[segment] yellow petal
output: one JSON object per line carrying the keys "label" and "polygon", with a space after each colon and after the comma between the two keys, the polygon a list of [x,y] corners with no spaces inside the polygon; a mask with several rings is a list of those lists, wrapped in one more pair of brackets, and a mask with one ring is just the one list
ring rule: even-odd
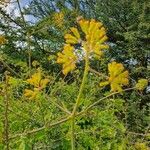
{"label": "yellow petal", "polygon": [[73,32],[73,33],[77,39],[80,39],[80,35],[77,28],[72,27],[72,28],[69,29]]}
{"label": "yellow petal", "polygon": [[101,44],[100,47],[100,49],[109,49],[109,45],[103,44]]}
{"label": "yellow petal", "polygon": [[27,82],[32,85],[36,87],[40,86],[39,85],[39,83],[41,79],[41,71],[39,69],[37,73],[36,71],[36,73],[32,75],[30,79],[27,79]]}
{"label": "yellow petal", "polygon": [[24,94],[25,97],[27,97],[32,100],[33,99],[35,99],[37,94],[39,93],[37,91],[33,91],[28,89],[25,89]]}
{"label": "yellow petal", "polygon": [[[78,39],[70,34],[67,34],[65,35],[66,43],[70,44],[69,43],[71,44],[75,44],[78,43]],[[72,43],[70,43],[70,42],[71,42]]]}
{"label": "yellow petal", "polygon": [[42,79],[40,83],[40,85],[41,89],[45,88],[47,84],[48,84],[50,80],[48,79]]}
{"label": "yellow petal", "polygon": [[83,19],[79,21],[79,24],[82,30],[85,34],[87,34],[89,25],[89,21]]}
{"label": "yellow petal", "polygon": [[90,22],[88,33],[91,34],[92,33],[94,28],[96,25],[96,23],[94,19],[93,18]]}
{"label": "yellow petal", "polygon": [[101,44],[107,41],[108,37],[106,35],[102,37],[99,42]]}
{"label": "yellow petal", "polygon": [[109,84],[109,82],[107,81],[103,82],[99,82],[101,83],[98,85],[102,86],[105,86]]}

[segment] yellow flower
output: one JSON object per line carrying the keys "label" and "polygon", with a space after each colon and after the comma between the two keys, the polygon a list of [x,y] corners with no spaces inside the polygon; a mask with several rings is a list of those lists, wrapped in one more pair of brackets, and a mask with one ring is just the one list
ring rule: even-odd
{"label": "yellow flower", "polygon": [[85,34],[85,39],[87,39],[83,42],[83,46],[85,50],[85,51],[92,52],[93,52],[97,55],[100,56],[102,56],[103,52],[102,51],[103,49],[107,49],[110,47],[106,44],[103,43],[106,42],[108,38],[106,35],[106,31],[101,22],[98,22],[93,19],[90,20],[92,21],[88,21],[83,19],[79,21],[79,26],[80,24],[81,29]]}
{"label": "yellow flower", "polygon": [[65,75],[69,74],[67,73],[75,69],[76,67],[75,62],[76,64],[77,58],[77,57],[74,53],[74,47],[69,44],[66,44],[64,47],[63,51],[61,54],[60,52],[56,55],[58,55],[57,62],[58,63],[64,64],[63,65],[63,70],[62,70],[64,75]]}
{"label": "yellow flower", "polygon": [[104,86],[110,84],[111,88],[111,91],[115,92],[116,91],[120,91],[118,92],[122,91],[122,86],[130,84],[129,83],[128,75],[129,77],[128,71],[126,71],[124,70],[124,66],[120,63],[113,62],[109,64],[108,65],[109,76],[108,81],[102,82],[101,81],[100,86]]}
{"label": "yellow flower", "polygon": [[79,33],[78,29],[73,27],[71,28],[70,29],[73,34],[66,34],[65,37],[66,43],[71,44],[83,43],[82,44],[82,45],[85,51],[90,52],[94,52],[96,55],[101,56],[102,56],[102,51],[103,49],[107,49],[110,47],[106,44],[104,44],[107,40],[108,39],[106,35],[106,31],[101,22],[97,22],[93,19],[91,19],[91,21],[86,20],[82,19],[79,22],[78,20],[79,26],[80,24],[81,29],[84,33],[85,37],[84,36],[82,40],[81,37]]}
{"label": "yellow flower", "polygon": [[[65,34],[65,37],[64,35],[66,46],[65,44],[64,49],[62,53],[58,53],[58,56],[57,63],[59,63],[63,64],[63,74],[67,75],[70,71],[74,70],[76,66],[75,63],[76,62],[79,55],[76,55],[74,51],[76,44],[82,45],[81,46],[81,51],[83,48],[84,52],[82,54],[84,55],[91,54],[95,54],[93,55],[99,58],[103,55],[103,49],[107,49],[110,47],[106,44],[105,43],[107,39],[106,32],[106,31],[101,22],[98,22],[93,19],[90,20],[90,21],[82,19],[81,18],[78,22],[79,25],[83,33],[80,34],[78,28],[73,27],[71,28],[70,29],[70,33]],[[89,55],[90,59],[92,57]]]}
{"label": "yellow flower", "polygon": [[58,13],[54,13],[53,17],[52,17],[54,24],[60,28],[63,26],[64,22],[64,16],[63,12],[56,12]]}
{"label": "yellow flower", "polygon": [[25,91],[24,95],[27,97],[29,97],[29,99],[33,99],[37,96],[38,92],[45,88],[49,81],[49,79],[42,79],[42,76],[41,71],[39,68],[38,71],[34,74],[32,75],[30,79],[27,79],[27,83],[28,83],[34,86],[34,89],[33,90],[25,89]]}
{"label": "yellow flower", "polygon": [[39,86],[40,90],[45,88],[48,83],[49,83],[49,79],[42,79],[40,82],[40,88]]}
{"label": "yellow flower", "polygon": [[0,35],[0,45],[2,45],[6,43],[7,41],[4,36]]}
{"label": "yellow flower", "polygon": [[38,90],[33,90],[25,89],[24,94],[25,97],[27,97],[31,100],[35,99],[38,93]]}
{"label": "yellow flower", "polygon": [[136,89],[139,90],[144,90],[148,85],[148,80],[146,79],[142,79],[138,80],[138,82],[135,86]]}
{"label": "yellow flower", "polygon": [[39,87],[40,85],[39,86],[41,79],[41,71],[39,69],[38,72],[32,75],[31,78],[27,79],[27,82],[35,87]]}

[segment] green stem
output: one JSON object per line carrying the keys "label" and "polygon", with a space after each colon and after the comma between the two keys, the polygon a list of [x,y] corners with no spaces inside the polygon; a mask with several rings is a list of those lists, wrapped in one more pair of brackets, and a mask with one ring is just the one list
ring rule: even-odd
{"label": "green stem", "polygon": [[75,132],[74,134],[75,126],[75,121],[76,111],[80,103],[81,97],[84,87],[86,80],[87,75],[89,70],[89,62],[88,53],[86,53],[85,60],[85,67],[83,76],[81,85],[79,91],[79,93],[77,97],[75,105],[72,112],[71,128],[71,144],[72,150],[75,150]]}
{"label": "green stem", "polygon": [[66,122],[72,118],[69,116],[67,117],[66,117],[53,123],[45,125],[39,128],[31,130],[31,131],[26,132],[17,134],[13,136],[12,137],[11,135],[9,139],[13,139],[18,137],[25,136],[36,133],[45,129],[51,128],[57,125],[59,125],[65,122]]}
{"label": "green stem", "polygon": [[76,103],[73,110],[72,115],[75,115],[77,108],[78,107],[80,103],[80,99],[83,91],[86,80],[87,75],[89,70],[89,64],[88,55],[87,53],[85,60],[85,67],[82,81],[79,91],[79,93],[76,100]]}
{"label": "green stem", "polygon": [[75,132],[74,134],[75,128],[75,117],[73,115],[71,122],[71,144],[72,150],[75,150]]}
{"label": "green stem", "polygon": [[97,75],[104,78],[108,78],[108,76],[106,76],[106,75],[95,70],[91,68],[90,67],[89,71],[96,74]]}
{"label": "green stem", "polygon": [[9,150],[9,129],[8,114],[9,101],[8,94],[8,76],[6,72],[5,77],[6,77],[5,90],[5,99],[4,97],[5,105],[5,111],[4,115],[5,119],[4,122],[4,126],[5,138],[6,150]]}
{"label": "green stem", "polygon": [[9,71],[18,77],[20,77],[20,75],[16,72],[5,62],[0,58],[0,61],[8,70]]}
{"label": "green stem", "polygon": [[50,100],[47,96],[46,98],[51,102],[58,108],[64,112],[70,115],[72,113],[70,112],[69,111],[67,108],[65,108],[56,102],[54,97],[50,97],[52,98]]}
{"label": "green stem", "polygon": [[[95,106],[101,102],[102,101],[109,98],[109,97],[113,97],[111,96],[121,93],[120,90],[119,92],[115,92],[108,95],[104,97],[93,103],[88,106],[83,110],[77,114],[79,116],[85,113],[90,110]],[[128,88],[123,90],[122,92],[133,90],[136,89],[134,87],[132,88]]]}
{"label": "green stem", "polygon": [[29,71],[29,75],[31,75],[31,52],[32,54],[31,49],[30,45],[31,45],[30,39],[30,35],[31,34],[27,33],[27,37],[28,51],[28,61]]}

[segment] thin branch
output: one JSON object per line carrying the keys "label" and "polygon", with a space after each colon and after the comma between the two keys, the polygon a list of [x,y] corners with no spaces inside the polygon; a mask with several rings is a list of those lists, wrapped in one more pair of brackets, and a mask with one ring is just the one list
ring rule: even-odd
{"label": "thin branch", "polygon": [[5,88],[4,97],[5,108],[4,119],[4,130],[5,138],[6,150],[9,150],[9,129],[8,114],[9,101],[8,90],[8,78],[7,73],[5,74],[6,78],[5,86],[4,90]]}
{"label": "thin branch", "polygon": [[129,134],[139,136],[145,136],[143,137],[150,135],[148,134],[141,133],[131,132],[126,132]]}
{"label": "thin branch", "polygon": [[2,62],[2,63],[8,70],[9,71],[11,72],[18,77],[20,77],[20,75],[16,72],[5,62],[1,59],[0,58],[0,62]]}
{"label": "thin branch", "polygon": [[72,113],[69,111],[65,108],[60,105],[54,100],[53,99],[52,97],[50,100],[56,107],[57,107],[64,112],[70,115]]}
{"label": "thin branch", "polygon": [[90,67],[89,71],[101,77],[108,78],[108,76],[106,76],[106,75],[95,70],[91,68]]}
{"label": "thin branch", "polygon": [[20,13],[22,19],[24,23],[24,27],[26,27],[26,24],[25,19],[23,13],[21,9],[21,6],[19,0],[15,1],[17,2]]}
{"label": "thin branch", "polygon": [[2,9],[1,7],[0,9],[0,14],[1,14],[9,20],[14,23],[20,27],[22,27],[22,25],[21,25],[16,21],[12,19],[9,15],[10,14],[6,14]]}
{"label": "thin branch", "polygon": [[55,122],[48,125],[44,125],[43,127],[31,130],[32,131],[27,131],[23,133],[17,134],[13,136],[9,136],[11,137],[8,139],[13,139],[21,136],[25,136],[38,132],[48,128],[51,128],[57,125],[59,125],[71,119],[71,117],[69,116],[67,117]]}
{"label": "thin branch", "polygon": [[115,92],[110,94],[105,97],[104,97],[97,101],[93,103],[88,106],[82,111],[77,114],[79,115],[84,114],[85,113],[93,107],[100,103],[102,101],[112,96],[123,92],[128,91],[135,89],[136,88],[128,88],[126,89],[121,92]]}

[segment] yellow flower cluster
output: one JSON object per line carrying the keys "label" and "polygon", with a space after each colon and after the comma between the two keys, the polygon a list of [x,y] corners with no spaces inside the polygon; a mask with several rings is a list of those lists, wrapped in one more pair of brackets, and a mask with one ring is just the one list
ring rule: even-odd
{"label": "yellow flower cluster", "polygon": [[27,79],[27,83],[29,83],[29,84],[34,86],[34,89],[33,90],[27,89],[25,89],[24,94],[24,95],[30,99],[35,99],[39,92],[40,91],[45,88],[49,81],[49,79],[42,79],[42,76],[41,71],[39,68],[38,71],[34,74],[32,75],[30,79]]}
{"label": "yellow flower cluster", "polygon": [[[103,53],[102,49],[107,49],[110,47],[106,44],[104,44],[106,41],[107,40],[106,31],[101,22],[98,22],[93,19],[89,20],[81,19],[78,23],[83,34],[80,34],[78,28],[73,27],[71,28],[70,29],[71,33],[68,33],[64,36],[67,47],[65,44],[64,50],[62,53],[58,53],[58,58],[57,63],[62,63],[63,65],[63,72],[66,76],[66,74],[74,69],[75,69],[75,63],[77,59],[77,58],[73,51],[74,50],[73,46],[78,43],[81,44],[82,48],[87,55],[87,53],[89,54],[93,53],[96,56],[101,57]],[[68,66],[68,64],[72,64],[72,66]],[[65,67],[65,71],[64,69]],[[63,59],[65,60],[62,60]]]}
{"label": "yellow flower cluster", "polygon": [[141,91],[145,89],[148,85],[148,80],[146,79],[142,79],[138,80],[138,82],[135,86],[136,89]]}
{"label": "yellow flower cluster", "polygon": [[0,35],[0,45],[2,45],[6,43],[7,41],[3,35]]}
{"label": "yellow flower cluster", "polygon": [[64,22],[64,16],[63,12],[56,12],[58,13],[54,13],[53,17],[52,17],[54,24],[60,28],[63,26]]}
{"label": "yellow flower cluster", "polygon": [[91,21],[81,19],[79,22],[79,24],[81,28],[85,35],[85,39],[86,39],[83,43],[84,50],[90,52],[94,52],[97,56],[101,56],[103,54],[102,50],[104,49],[108,49],[110,47],[106,44],[102,44],[107,41],[108,37],[106,35],[106,31],[101,22],[98,22],[93,19],[91,19]]}
{"label": "yellow flower cluster", "polygon": [[122,86],[130,84],[129,83],[129,78],[128,80],[129,75],[128,71],[126,71],[124,70],[124,66],[120,63],[113,62],[109,64],[108,65],[109,76],[108,81],[102,82],[101,81],[100,86],[104,86],[110,84],[111,88],[111,91],[116,92],[114,91],[118,91],[121,92],[122,90]]}
{"label": "yellow flower cluster", "polygon": [[64,47],[63,51],[61,52],[63,53],[59,53],[57,54],[58,56],[57,63],[62,63],[63,65],[63,74],[66,75],[69,73],[67,72],[74,70],[76,66],[75,64],[77,60],[77,57],[74,53],[74,47],[69,44],[66,44]]}

